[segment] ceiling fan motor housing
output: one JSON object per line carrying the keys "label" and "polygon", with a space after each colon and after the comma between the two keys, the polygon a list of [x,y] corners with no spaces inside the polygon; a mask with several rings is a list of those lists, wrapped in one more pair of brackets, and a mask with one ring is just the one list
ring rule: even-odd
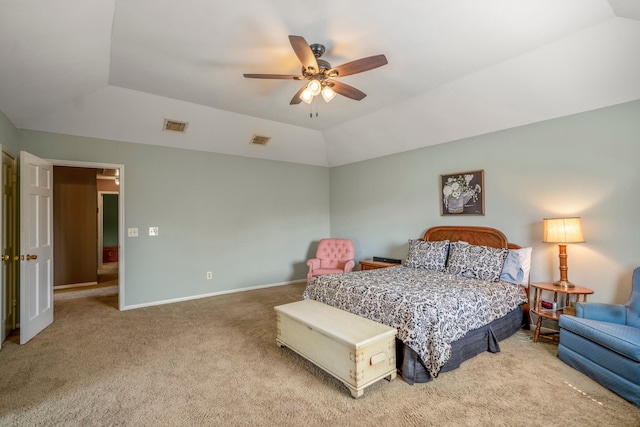
{"label": "ceiling fan motor housing", "polygon": [[331,66],[329,62],[321,59],[318,59],[317,62],[321,72],[324,70],[328,70],[331,69]]}
{"label": "ceiling fan motor housing", "polygon": [[[302,70],[302,74],[308,79],[315,77],[323,78],[324,77],[328,77],[330,76],[325,76],[325,72],[331,69],[331,64],[327,61],[321,59],[317,59],[317,62],[319,69],[315,74],[307,72],[303,65]],[[330,77],[335,77],[334,75]]]}
{"label": "ceiling fan motor housing", "polygon": [[324,45],[320,44],[310,44],[309,47],[316,59],[318,67],[319,68],[315,74],[307,72],[303,65],[302,74],[305,75],[309,79],[314,77],[318,77],[322,79],[325,77],[325,72],[331,69],[331,64],[327,61],[319,58],[324,54],[326,50]]}

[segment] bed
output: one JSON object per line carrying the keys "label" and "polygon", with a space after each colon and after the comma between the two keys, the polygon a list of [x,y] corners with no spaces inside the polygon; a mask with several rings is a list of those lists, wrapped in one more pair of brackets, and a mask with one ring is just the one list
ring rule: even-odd
{"label": "bed", "polygon": [[312,299],[356,314],[398,329],[396,365],[406,383],[428,382],[442,373],[456,368],[464,361],[485,351],[498,352],[500,341],[529,325],[529,296],[528,277],[531,249],[509,243],[505,235],[498,230],[486,227],[452,226],[439,226],[428,229],[420,239],[409,240],[409,252],[403,265],[388,268],[319,276],[309,280],[302,299]]}

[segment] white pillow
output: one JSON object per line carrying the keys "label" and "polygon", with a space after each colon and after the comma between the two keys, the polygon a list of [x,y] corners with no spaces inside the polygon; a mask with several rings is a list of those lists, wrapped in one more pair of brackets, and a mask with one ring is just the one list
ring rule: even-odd
{"label": "white pillow", "polygon": [[500,280],[523,286],[528,286],[530,273],[532,248],[528,246],[527,248],[515,249],[510,249],[506,259],[505,260],[502,271],[500,276]]}

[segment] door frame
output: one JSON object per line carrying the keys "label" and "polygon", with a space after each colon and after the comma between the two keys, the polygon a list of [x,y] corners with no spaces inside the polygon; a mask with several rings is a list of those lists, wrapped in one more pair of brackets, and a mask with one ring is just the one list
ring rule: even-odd
{"label": "door frame", "polygon": [[[11,179],[11,190],[12,194],[10,207],[6,205],[4,197],[0,198],[0,242],[4,243],[6,241],[13,250],[13,253],[9,254],[4,252],[5,249],[4,244],[1,249],[4,255],[10,255],[9,263],[0,260],[0,275],[3,277],[0,283],[0,318],[3,322],[8,314],[4,311],[6,305],[10,303],[13,307],[12,310],[11,329],[14,330],[18,327],[18,278],[19,266],[18,262],[19,250],[19,240],[18,203],[18,160],[14,153],[0,143],[0,152],[3,157],[3,163],[5,155],[11,159],[13,171],[9,179]],[[13,223],[10,232],[5,236],[7,230],[4,226],[6,221],[5,214],[8,209],[8,215],[13,218]],[[3,341],[8,337],[4,335],[7,324],[2,323],[0,335],[0,348],[1,350]],[[0,175],[0,189],[4,192],[5,181],[4,170]]]}
{"label": "door frame", "polygon": [[119,169],[119,180],[118,215],[119,219],[118,230],[119,249],[118,276],[118,308],[121,312],[124,308],[125,300],[125,216],[125,175],[124,164],[103,163],[99,162],[77,161],[54,159],[46,159],[55,166],[60,166],[102,169]]}

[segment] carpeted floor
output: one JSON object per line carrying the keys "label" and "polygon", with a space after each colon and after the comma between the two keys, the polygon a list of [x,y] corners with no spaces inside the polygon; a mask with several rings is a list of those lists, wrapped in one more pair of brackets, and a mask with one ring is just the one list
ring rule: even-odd
{"label": "carpeted floor", "polygon": [[443,374],[430,383],[409,386],[399,378],[392,382],[383,380],[367,388],[362,399],[353,399],[344,385],[288,349],[275,346],[275,305],[299,300],[304,287],[303,283],[121,312],[117,310],[117,293],[55,299],[55,322],[25,346],[18,345],[16,336],[5,342],[0,351],[0,425],[85,425],[177,426],[182,425],[280,426],[327,425],[332,426],[397,425],[420,426],[547,426],[551,425],[616,426],[640,426],[640,410],[561,362],[556,356],[556,344],[548,342],[532,343],[530,331],[523,331],[502,342],[500,354],[484,353],[462,364],[459,369]]}
{"label": "carpeted floor", "polygon": [[109,263],[103,265],[103,267],[97,270],[97,280],[94,284],[82,285],[64,285],[61,287],[54,287],[54,299],[64,299],[103,294],[112,294],[114,293],[113,289],[109,289],[100,291],[94,291],[99,288],[111,288],[119,285],[118,276],[119,272],[118,267],[118,263]]}

